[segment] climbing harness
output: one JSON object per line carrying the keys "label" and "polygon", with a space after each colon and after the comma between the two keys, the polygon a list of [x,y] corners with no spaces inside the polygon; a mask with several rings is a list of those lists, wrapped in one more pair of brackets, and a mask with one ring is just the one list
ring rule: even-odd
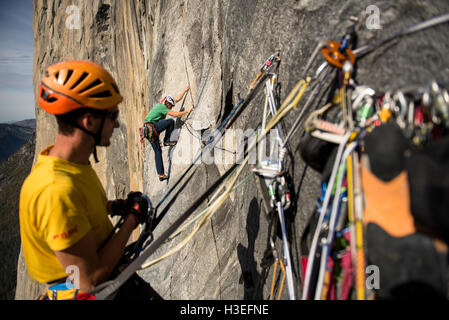
{"label": "climbing harness", "polygon": [[96,300],[96,297],[93,295],[88,293],[82,292],[74,286],[74,284],[70,281],[62,282],[50,285],[47,287],[44,293],[38,300]]}
{"label": "climbing harness", "polygon": [[140,142],[143,144],[146,138],[151,144],[159,139],[159,134],[155,128],[153,122],[147,122],[143,124],[143,125],[139,130],[140,138]]}

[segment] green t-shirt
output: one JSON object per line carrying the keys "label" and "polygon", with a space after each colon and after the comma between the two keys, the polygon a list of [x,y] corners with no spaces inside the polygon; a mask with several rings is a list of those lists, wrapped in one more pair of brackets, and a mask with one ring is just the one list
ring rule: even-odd
{"label": "green t-shirt", "polygon": [[166,105],[162,104],[158,103],[160,104],[157,104],[153,107],[145,118],[145,121],[157,123],[156,122],[162,119],[165,119],[166,115],[170,110]]}

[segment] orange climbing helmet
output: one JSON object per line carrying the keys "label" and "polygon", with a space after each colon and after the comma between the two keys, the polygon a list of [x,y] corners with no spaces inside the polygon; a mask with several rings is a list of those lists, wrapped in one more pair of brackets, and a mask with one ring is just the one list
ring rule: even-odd
{"label": "orange climbing helmet", "polygon": [[123,100],[116,83],[112,76],[101,66],[93,62],[78,60],[71,60],[62,62],[49,66],[39,88],[39,104],[48,113],[57,115],[64,114],[79,108],[88,107],[100,110],[105,110],[115,106]]}

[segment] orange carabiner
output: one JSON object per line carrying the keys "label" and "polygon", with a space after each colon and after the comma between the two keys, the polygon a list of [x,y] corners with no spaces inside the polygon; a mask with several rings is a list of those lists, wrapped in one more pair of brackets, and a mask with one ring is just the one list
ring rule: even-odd
{"label": "orange carabiner", "polygon": [[321,50],[326,60],[331,64],[336,67],[341,69],[342,68],[345,61],[348,61],[352,64],[356,63],[355,62],[355,56],[352,51],[352,50],[348,48],[343,52],[345,53],[340,52],[340,50],[341,44],[337,42],[333,41],[328,41],[328,45],[327,47],[323,47]]}

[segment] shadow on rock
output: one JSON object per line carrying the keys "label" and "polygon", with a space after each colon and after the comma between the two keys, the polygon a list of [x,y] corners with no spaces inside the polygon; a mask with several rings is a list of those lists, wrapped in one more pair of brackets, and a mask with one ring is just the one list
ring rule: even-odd
{"label": "shadow on rock", "polygon": [[259,231],[260,217],[260,208],[255,197],[251,201],[247,215],[246,228],[248,240],[248,248],[244,247],[241,243],[238,244],[237,249],[237,253],[242,272],[240,283],[244,283],[244,300],[258,299],[262,299],[262,292],[256,292],[256,284],[259,280],[260,276],[257,270],[257,263],[254,256],[255,242]]}

